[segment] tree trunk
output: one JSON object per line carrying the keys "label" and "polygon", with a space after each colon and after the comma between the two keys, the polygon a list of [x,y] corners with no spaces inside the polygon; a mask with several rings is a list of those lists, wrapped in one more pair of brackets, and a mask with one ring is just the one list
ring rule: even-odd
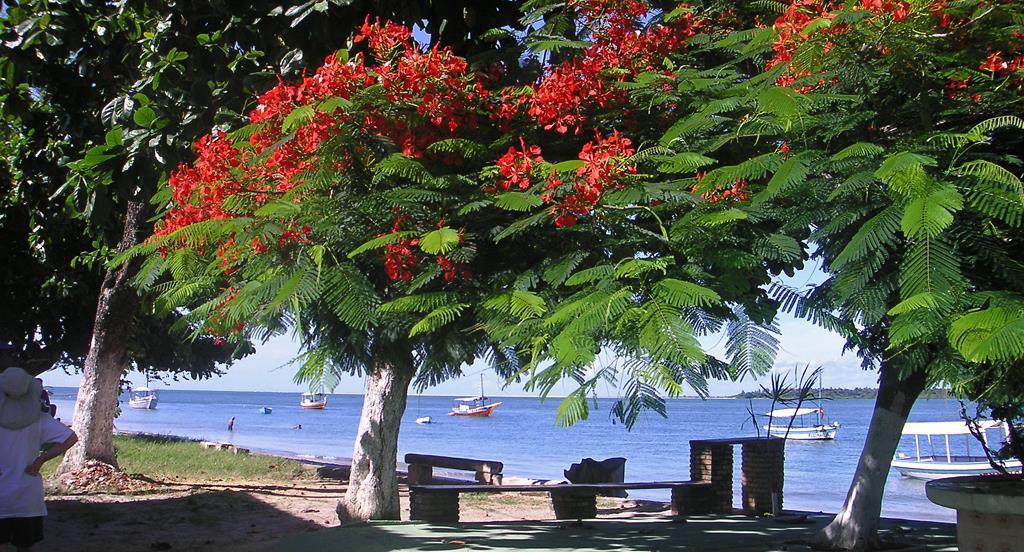
{"label": "tree trunk", "polygon": [[[141,260],[135,259],[110,270],[105,275],[99,296],[90,347],[85,361],[83,379],[79,388],[72,427],[79,437],[78,443],[67,452],[58,470],[61,474],[80,469],[87,460],[96,460],[117,466],[113,442],[113,424],[118,403],[119,381],[128,368],[128,337],[133,319],[138,307],[138,296],[131,283],[139,268]],[[127,205],[124,231],[116,251],[122,252],[140,243],[145,225],[145,203],[130,200]]]}
{"label": "tree trunk", "polygon": [[812,543],[816,548],[823,548],[861,551],[875,549],[879,546],[877,532],[880,519],[883,494],[893,457],[899,444],[905,422],[916,399],[925,388],[926,380],[924,371],[919,371],[902,380],[898,377],[897,368],[883,365],[876,401],[865,442],[847,498],[842,508],[831,523],[814,536]]}
{"label": "tree trunk", "polygon": [[414,370],[410,354],[409,359],[404,365],[380,361],[367,376],[362,411],[353,453],[350,477],[346,495],[336,508],[341,523],[374,519],[400,519],[399,491],[396,471],[398,438],[401,420],[406,407],[409,386],[412,380]]}

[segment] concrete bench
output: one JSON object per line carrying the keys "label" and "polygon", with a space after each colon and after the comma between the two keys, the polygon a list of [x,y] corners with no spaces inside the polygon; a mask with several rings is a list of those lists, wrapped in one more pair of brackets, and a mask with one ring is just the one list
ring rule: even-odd
{"label": "concrete bench", "polygon": [[715,494],[710,482],[674,481],[659,481],[654,482],[535,485],[410,485],[410,519],[438,523],[453,523],[459,521],[459,494],[464,493],[549,493],[557,519],[574,519],[595,518],[597,514],[596,499],[599,492],[622,490],[657,489],[672,489],[672,511],[675,516],[712,513]]}
{"label": "concrete bench", "polygon": [[408,466],[408,485],[429,485],[433,480],[433,467],[475,472],[475,481],[484,485],[501,485],[503,462],[484,460],[410,453],[405,455],[405,462]]}

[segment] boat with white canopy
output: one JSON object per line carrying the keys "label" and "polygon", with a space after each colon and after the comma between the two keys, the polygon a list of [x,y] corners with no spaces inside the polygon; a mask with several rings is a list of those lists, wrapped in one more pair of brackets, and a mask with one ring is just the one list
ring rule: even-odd
{"label": "boat with white canopy", "polygon": [[481,373],[481,392],[479,396],[473,397],[463,397],[453,399],[454,405],[448,414],[449,416],[472,417],[486,417],[491,416],[496,409],[503,404],[500,402],[490,402],[490,399],[484,395],[483,388],[483,376]]}
{"label": "boat with white canopy", "polygon": [[[962,420],[939,422],[911,422],[904,425],[903,436],[914,436],[915,452],[913,456],[901,453],[893,460],[892,465],[904,477],[932,480],[948,477],[999,473],[992,466],[982,447],[966,422]],[[998,430],[1002,432],[1001,439],[1005,439],[1007,435],[1006,426],[1001,422],[990,419],[977,423],[987,447],[990,431]],[[1021,463],[1017,460],[1008,460],[1003,463],[1007,471],[1021,471]],[[952,449],[962,441],[963,445],[963,454],[954,453]],[[936,453],[935,440],[944,445],[944,453]]]}
{"label": "boat with white canopy", "polygon": [[155,409],[158,402],[158,395],[156,390],[146,387],[130,388],[129,397],[129,406],[134,409]]}
{"label": "boat with white canopy", "polygon": [[794,440],[834,440],[840,425],[838,421],[828,422],[825,418],[823,407],[809,407],[777,409],[765,414],[771,420],[764,428],[771,436]]}
{"label": "boat with white canopy", "polygon": [[326,408],[327,400],[327,393],[309,391],[311,392],[301,393],[300,408],[308,410],[322,410]]}

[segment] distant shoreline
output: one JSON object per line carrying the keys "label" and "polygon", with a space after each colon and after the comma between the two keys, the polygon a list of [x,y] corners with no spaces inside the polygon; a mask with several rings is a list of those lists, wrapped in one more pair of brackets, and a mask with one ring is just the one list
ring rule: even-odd
{"label": "distant shoreline", "polygon": [[[874,400],[877,395],[877,388],[861,388],[826,388],[822,389],[823,400]],[[715,395],[704,398],[692,395],[666,398],[667,401],[682,400],[708,400],[771,399],[762,389],[756,391],[745,391],[732,395]],[[301,395],[298,391],[215,390],[207,389],[177,389],[169,388],[158,388],[158,392],[185,393],[233,393],[254,394],[263,393],[268,394]],[[932,399],[947,400],[953,400],[958,399],[947,390],[943,389],[930,389],[924,391],[918,399],[925,400]],[[489,397],[500,399],[536,399],[543,402],[545,401],[536,395],[510,395],[488,394]],[[51,390],[56,390],[59,394],[77,393],[78,387],[62,386],[45,386]],[[350,397],[362,397],[363,393],[353,393],[340,392],[327,394],[331,396]],[[462,395],[443,395],[423,394],[424,397],[453,399]],[[559,400],[567,397],[550,395],[546,399]],[[617,397],[597,397],[602,401],[615,400]],[[816,390],[812,398],[817,399]]]}
{"label": "distant shoreline", "polygon": [[[823,400],[845,400],[849,399],[872,400],[877,397],[878,388],[858,387],[860,388],[824,388],[819,391],[813,391],[811,399],[816,400],[819,394]],[[938,399],[949,400],[958,398],[945,389],[926,389],[917,399]],[[770,399],[770,395],[763,390],[757,390],[738,393],[724,398],[735,399]]]}

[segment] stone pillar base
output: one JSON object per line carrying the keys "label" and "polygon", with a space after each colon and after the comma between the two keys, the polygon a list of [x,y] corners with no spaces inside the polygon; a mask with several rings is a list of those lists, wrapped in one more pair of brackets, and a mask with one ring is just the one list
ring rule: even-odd
{"label": "stone pillar base", "polygon": [[588,519],[597,517],[596,494],[592,492],[567,490],[565,491],[551,491],[550,493],[553,507],[556,519]]}
{"label": "stone pillar base", "polygon": [[459,521],[459,494],[454,492],[420,492],[410,489],[410,519],[435,523],[454,523]]}

